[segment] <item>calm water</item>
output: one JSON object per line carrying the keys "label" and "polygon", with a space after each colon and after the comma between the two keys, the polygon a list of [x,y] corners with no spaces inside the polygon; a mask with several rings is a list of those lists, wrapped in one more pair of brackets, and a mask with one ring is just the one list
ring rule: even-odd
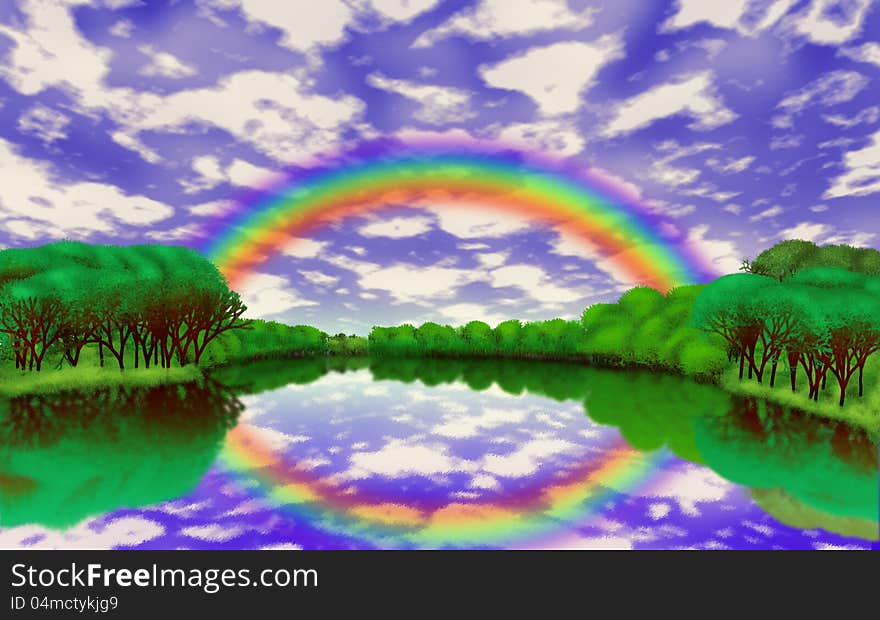
{"label": "calm water", "polygon": [[440,548],[869,548],[878,531],[877,450],[872,440],[844,428],[752,401],[732,399],[718,390],[675,378],[556,365],[501,362],[397,361],[352,364],[343,372],[325,367],[329,362],[268,362],[224,370],[205,384],[50,399],[20,399],[0,404],[0,548]]}

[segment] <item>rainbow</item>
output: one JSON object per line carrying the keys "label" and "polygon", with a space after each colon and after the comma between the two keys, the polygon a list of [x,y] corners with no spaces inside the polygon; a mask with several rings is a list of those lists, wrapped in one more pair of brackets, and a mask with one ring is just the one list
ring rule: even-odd
{"label": "rainbow", "polygon": [[718,273],[667,223],[625,185],[594,170],[585,170],[541,156],[479,142],[384,141],[367,143],[330,159],[328,163],[281,173],[266,186],[232,201],[226,214],[205,227],[201,251],[213,260],[234,288],[263,263],[299,238],[340,219],[393,205],[462,205],[524,215],[544,222],[581,240],[591,253],[607,259],[634,282],[666,291],[676,285],[706,281]]}
{"label": "rainbow", "polygon": [[286,460],[262,439],[258,429],[242,423],[229,433],[218,464],[232,478],[296,522],[306,522],[328,532],[382,548],[424,548],[498,546],[524,548],[557,547],[555,540],[574,526],[582,527],[598,516],[608,502],[629,494],[644,494],[659,483],[675,460],[667,450],[647,454],[633,450],[619,435],[610,439],[599,454],[560,477],[501,497],[450,502],[445,498],[424,497],[416,491],[404,501],[399,497],[391,499],[361,493]]}

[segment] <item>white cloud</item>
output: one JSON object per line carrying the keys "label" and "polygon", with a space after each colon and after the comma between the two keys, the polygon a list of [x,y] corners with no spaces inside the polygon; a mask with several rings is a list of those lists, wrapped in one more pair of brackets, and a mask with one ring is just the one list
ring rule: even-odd
{"label": "white cloud", "polygon": [[654,489],[653,496],[672,499],[677,502],[681,511],[687,515],[696,517],[700,515],[699,504],[706,503],[717,505],[735,486],[710,470],[687,463],[670,475],[664,478],[661,484]]}
{"label": "white cloud", "polygon": [[444,416],[443,423],[432,428],[430,433],[453,438],[462,438],[475,437],[481,431],[508,424],[519,424],[525,420],[527,413],[522,410],[515,410],[486,408],[476,415],[469,411],[465,411],[460,414]]}
{"label": "white cloud", "polygon": [[89,0],[73,0],[63,3],[38,2],[32,0],[28,2],[22,2],[20,8],[27,16],[27,29],[20,29],[0,24],[0,33],[12,39],[15,45],[0,68],[0,74],[19,92],[26,95],[34,95],[51,86],[62,86],[78,92],[82,97],[94,99],[100,96],[96,93],[88,93],[92,89],[103,91],[103,79],[109,71],[108,63],[112,55],[111,51],[94,45],[80,35],[70,11],[77,5],[87,4]]}
{"label": "white cloud", "polygon": [[475,320],[484,322],[493,327],[510,317],[504,314],[491,312],[486,306],[474,303],[457,303],[459,304],[445,305],[437,309],[444,318],[443,322],[447,322],[455,326],[462,325]]}
{"label": "white cloud", "polygon": [[23,133],[34,136],[46,144],[67,138],[66,129],[72,119],[64,114],[40,104],[37,104],[27,110],[19,117],[17,127]]}
{"label": "white cloud", "polygon": [[731,174],[743,172],[757,159],[753,156],[745,156],[741,158],[730,158],[724,161],[714,158],[709,158],[705,164],[720,174]]}
{"label": "white cloud", "polygon": [[385,219],[377,219],[359,228],[358,233],[363,236],[370,237],[404,238],[417,236],[431,230],[433,225],[431,218],[423,216],[415,216],[411,217],[401,216]]}
{"label": "white cloud", "polygon": [[192,168],[199,176],[195,179],[186,179],[179,181],[187,193],[196,192],[212,188],[224,182],[240,187],[256,187],[266,182],[273,174],[271,170],[252,164],[247,161],[237,158],[224,169],[217,156],[212,155],[206,155],[195,158],[192,162]]}
{"label": "white cloud", "polygon": [[399,303],[412,302],[431,303],[438,299],[447,299],[453,296],[459,287],[472,282],[485,279],[485,275],[471,270],[434,266],[422,267],[401,263],[371,269],[367,272],[363,268],[365,264],[360,264],[361,270],[359,284],[361,288],[388,291]]}
{"label": "white cloud", "polygon": [[292,240],[285,246],[282,252],[284,255],[296,258],[316,258],[329,243],[325,241],[317,241],[312,239],[302,238],[297,238]]}
{"label": "white cloud", "polygon": [[850,117],[840,114],[830,114],[822,116],[823,120],[833,125],[847,129],[854,127],[860,124],[873,124],[880,120],[880,106],[873,105],[862,110]]}
{"label": "white cloud", "polygon": [[495,138],[506,144],[520,145],[525,150],[534,149],[564,157],[573,156],[583,151],[586,143],[582,133],[572,119],[552,118],[533,122],[517,123],[491,126],[488,130],[493,132]]}
{"label": "white cloud", "polygon": [[258,166],[254,165],[247,161],[236,158],[226,170],[226,175],[229,181],[234,185],[244,187],[254,187],[266,181],[272,174],[271,170]]}
{"label": "white cloud", "polygon": [[187,240],[200,235],[202,232],[201,227],[195,224],[186,224],[168,230],[160,231],[150,231],[145,233],[145,237],[157,242],[166,243],[171,243],[183,240]]}
{"label": "white cloud", "polygon": [[760,212],[749,217],[749,222],[753,222],[752,223],[772,218],[783,213],[783,209],[780,206],[776,205]]}
{"label": "white cloud", "polygon": [[573,11],[563,2],[556,0],[482,0],[474,7],[461,12],[443,24],[422,34],[415,43],[413,47],[429,47],[437,41],[451,36],[462,35],[475,39],[484,40],[554,30],[577,30],[590,25],[592,21],[592,10]]}
{"label": "white cloud", "polygon": [[[0,218],[25,218],[30,221],[31,238],[41,235],[52,237],[86,237],[95,232],[110,234],[116,232],[118,223],[138,225],[154,224],[172,216],[175,210],[170,206],[143,196],[127,195],[116,186],[93,182],[67,183],[56,178],[49,164],[25,158],[19,154],[9,142],[0,138],[0,185],[3,189],[0,195]],[[23,230],[29,225],[24,221],[17,230]]]}
{"label": "white cloud", "polygon": [[[326,97],[310,93],[310,85],[302,71],[279,73],[253,70],[227,75],[212,87],[177,92],[167,96],[124,88],[107,87],[105,80],[110,70],[111,51],[94,45],[80,34],[72,16],[71,9],[87,0],[71,0],[65,4],[29,1],[22,6],[27,18],[27,29],[20,30],[0,24],[0,33],[13,39],[14,45],[0,69],[0,73],[19,93],[31,96],[51,87],[60,87],[73,95],[76,111],[94,116],[103,111],[121,126],[111,136],[118,143],[139,153],[149,162],[158,161],[158,155],[143,145],[138,136],[143,132],[171,132],[194,131],[207,126],[222,129],[278,161],[290,163],[292,153],[312,153],[337,142],[343,129],[352,125],[365,107],[356,97]],[[283,10],[272,0],[243,0],[255,13],[284,23],[295,33],[303,29],[309,34],[295,37],[294,45],[309,46],[324,39],[328,28],[334,32],[337,13],[350,10],[338,0],[306,5],[284,4]]]}
{"label": "white cloud", "polygon": [[222,78],[215,87],[178,92],[165,97],[142,93],[135,101],[135,107],[125,114],[129,135],[136,137],[138,133],[146,131],[180,131],[187,127],[208,125],[223,129],[278,161],[289,162],[293,152],[313,152],[337,140],[339,132],[359,115],[364,105],[359,99],[348,96],[331,98],[307,93],[308,89],[303,79],[295,75],[256,71],[246,71]]}
{"label": "white cloud", "polygon": [[436,215],[439,227],[446,232],[460,238],[466,239],[484,237],[498,238],[528,230],[533,226],[532,220],[487,208],[481,208],[477,205],[466,207],[454,203],[450,204],[439,204],[435,202],[418,205]]}
{"label": "white cloud", "polygon": [[602,135],[609,137],[625,134],[649,125],[658,119],[685,114],[694,120],[688,127],[698,130],[709,130],[733,121],[738,116],[725,106],[723,102],[715,92],[711,72],[705,71],[684,77],[675,82],[662,84],[639,94],[621,103],[613,110],[611,120],[602,131]]}
{"label": "white cloud", "polygon": [[679,187],[693,183],[701,175],[701,170],[697,168],[682,168],[673,166],[663,159],[653,160],[650,166],[647,173],[650,178],[660,183],[675,187]]}
{"label": "white cloud", "polygon": [[203,217],[219,216],[225,214],[233,205],[223,201],[214,201],[195,205],[185,208],[190,214]]}
{"label": "white cloud", "polygon": [[838,54],[859,62],[869,63],[880,66],[880,43],[872,42],[865,43],[858,47],[844,48],[839,50]]}
{"label": "white cloud", "polygon": [[860,149],[848,151],[844,155],[843,163],[845,171],[837,177],[823,195],[824,198],[835,198],[847,196],[861,196],[880,192],[880,130],[871,135],[871,143]]}
{"label": "white cloud", "polygon": [[448,447],[442,444],[430,445],[411,445],[399,439],[394,439],[375,452],[354,452],[350,458],[351,469],[338,476],[342,479],[360,479],[377,475],[392,478],[397,478],[415,475],[427,477],[459,471],[467,463],[447,453]]}
{"label": "white cloud", "polygon": [[285,277],[264,273],[254,273],[249,275],[241,286],[239,291],[242,299],[247,307],[247,316],[251,318],[262,318],[281,313],[295,307],[313,306],[318,305],[317,302],[303,299]]}
{"label": "white cloud", "polygon": [[[96,519],[87,520],[65,530],[57,531],[32,525],[0,529],[0,549],[76,549],[80,550],[97,549],[106,549],[135,546],[160,537],[165,534],[165,528],[161,523],[139,516],[125,516],[102,523]],[[35,540],[34,544],[24,544],[30,540]]]}
{"label": "white cloud", "polygon": [[225,542],[237,537],[243,533],[243,528],[236,526],[231,527],[227,524],[211,523],[203,525],[183,527],[179,533],[186,537],[212,542]]}
{"label": "white cloud", "polygon": [[561,302],[572,302],[583,298],[582,294],[576,290],[569,287],[565,287],[554,284],[554,280],[542,268],[532,265],[510,265],[490,271],[490,282],[492,286],[497,288],[506,287],[512,287],[519,288],[533,298],[544,303]]}
{"label": "white cloud", "polygon": [[476,257],[478,259],[482,266],[490,268],[499,267],[504,264],[508,256],[508,252],[497,252],[495,253],[487,253],[477,254]]}
{"label": "white cloud", "polygon": [[134,29],[134,23],[127,19],[122,19],[113,24],[108,31],[113,36],[121,38],[129,38]]}
{"label": "white cloud", "polygon": [[793,117],[809,107],[816,105],[824,107],[829,107],[850,101],[866,87],[869,81],[865,76],[855,71],[841,70],[834,70],[820,76],[802,88],[788,94],[775,106],[783,112],[772,119],[773,126],[777,128],[791,128],[793,124]]}
{"label": "white cloud", "polygon": [[661,32],[668,31],[673,31],[689,27],[698,23],[707,22],[716,27],[731,29],[735,27],[746,10],[749,0],[728,0],[718,3],[711,3],[704,0],[679,0],[677,13],[669,18],[660,28]]}
{"label": "white cloud", "polygon": [[856,37],[861,31],[865,17],[872,4],[872,0],[851,0],[844,2],[837,0],[814,0],[807,8],[787,20],[787,26],[794,33],[805,37],[815,43],[823,45],[840,45]]}
{"label": "white cloud", "polygon": [[389,78],[377,73],[367,75],[367,83],[374,87],[399,94],[419,103],[421,107],[413,114],[414,118],[428,124],[447,126],[451,124],[459,124],[476,116],[477,112],[470,107],[470,96],[466,91],[456,88],[426,84],[421,84],[409,81]]}
{"label": "white cloud", "polygon": [[280,29],[282,33],[280,44],[294,51],[306,52],[317,46],[326,46],[340,43],[345,37],[345,27],[353,21],[353,11],[343,0],[323,0],[319,3],[311,2],[279,2],[275,0],[222,0],[215,3],[225,9],[232,8],[240,8],[245,17],[253,23],[265,25]]}
{"label": "white cloud", "polygon": [[478,70],[486,83],[493,87],[524,92],[537,104],[541,113],[548,116],[575,112],[581,104],[580,96],[594,83],[597,74],[606,64],[623,56],[621,37],[613,35],[607,35],[590,43],[571,41],[551,44],[547,46],[530,48],[524,53],[491,66],[484,65]]}
{"label": "white cloud", "polygon": [[707,262],[711,263],[719,274],[737,273],[741,264],[742,257],[734,241],[708,238],[706,234],[709,229],[708,225],[697,225],[689,230],[686,241],[696,254],[700,256]]}
{"label": "white cloud", "polygon": [[368,6],[384,17],[394,21],[405,22],[410,20],[422,13],[429,10],[437,5],[440,0],[368,0]]}
{"label": "white cloud", "polygon": [[542,462],[552,456],[580,449],[580,445],[561,439],[535,439],[521,444],[514,452],[503,455],[490,454],[485,457],[482,467],[483,471],[502,477],[510,478],[527,476],[536,472]]}
{"label": "white cloud", "polygon": [[811,222],[801,222],[791,227],[783,230],[776,236],[781,239],[797,239],[811,241],[820,244],[845,244],[857,247],[866,247],[877,234],[860,231],[840,232],[827,224]]}
{"label": "white cloud", "polygon": [[788,134],[790,135],[777,136],[773,136],[770,141],[769,146],[770,150],[776,150],[794,148],[798,148],[802,143],[804,136],[800,134]]}
{"label": "white cloud", "polygon": [[129,149],[138,154],[148,163],[159,163],[162,159],[156,152],[145,145],[138,139],[122,131],[115,131],[110,134],[111,139],[122,147]]}
{"label": "white cloud", "polygon": [[335,276],[331,276],[319,271],[309,270],[300,270],[299,272],[305,279],[314,284],[325,287],[336,284],[340,278]]}
{"label": "white cloud", "polygon": [[495,490],[500,488],[500,485],[495,477],[485,474],[478,474],[473,477],[469,486],[472,488]]}
{"label": "white cloud", "polygon": [[139,74],[149,77],[162,77],[172,79],[180,79],[193,76],[197,73],[197,67],[185,63],[170,53],[157,50],[152,45],[142,45],[137,49],[142,53],[150,58],[150,61],[138,71]]}

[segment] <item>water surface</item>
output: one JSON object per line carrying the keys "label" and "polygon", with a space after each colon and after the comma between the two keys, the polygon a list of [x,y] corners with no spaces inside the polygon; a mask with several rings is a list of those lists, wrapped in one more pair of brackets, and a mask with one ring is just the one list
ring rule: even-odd
{"label": "water surface", "polygon": [[221,370],[205,383],[146,390],[6,401],[0,422],[0,547],[179,548],[798,548],[869,548],[878,531],[877,451],[873,441],[852,429],[748,399],[734,399],[715,388],[672,377],[553,364],[487,361],[385,360],[348,364],[315,360],[260,363]]}

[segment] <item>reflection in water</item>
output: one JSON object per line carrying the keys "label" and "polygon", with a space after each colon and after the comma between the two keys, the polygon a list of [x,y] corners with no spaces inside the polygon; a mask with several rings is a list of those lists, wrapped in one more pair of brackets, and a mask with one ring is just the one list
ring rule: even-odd
{"label": "reflection in water", "polygon": [[735,400],[733,407],[723,414],[705,415],[695,420],[695,438],[705,463],[725,478],[753,489],[753,495],[761,506],[782,521],[803,528],[818,527],[848,535],[858,535],[878,539],[878,456],[876,444],[867,436],[848,427],[752,398]]}
{"label": "reflection in water", "polygon": [[105,389],[83,394],[72,392],[52,396],[20,397],[0,403],[0,527],[34,523],[55,527],[71,526],[86,517],[125,506],[138,507],[180,497],[194,488],[216,458],[228,429],[233,427],[244,406],[221,385],[211,381],[145,389]]}
{"label": "reflection in water", "polygon": [[[107,394],[87,421],[53,435],[53,421],[84,403],[56,404],[50,415],[9,415],[3,431],[18,439],[0,454],[0,494],[19,512],[3,526],[34,522],[61,528],[89,514],[101,514],[81,527],[106,531],[123,520],[139,532],[99,545],[150,548],[250,548],[617,547],[802,548],[860,546],[877,535],[877,462],[874,442],[841,426],[734,398],[712,387],[669,376],[603,370],[574,365],[486,360],[341,360],[332,358],[260,363],[217,370],[203,395],[175,396],[171,390],[123,405]],[[0,545],[23,546],[35,542],[27,528],[0,529]],[[90,498],[61,520],[48,516],[70,496]],[[66,457],[73,466],[69,477],[49,465]],[[237,426],[225,433],[241,407],[233,392],[247,405]],[[161,415],[133,413],[154,400]],[[107,410],[133,412],[110,425]],[[73,528],[58,534],[68,543],[83,533]],[[227,413],[218,416],[189,409],[213,401],[205,410]],[[55,537],[36,544],[62,544]],[[29,458],[25,440],[37,449]]]}

